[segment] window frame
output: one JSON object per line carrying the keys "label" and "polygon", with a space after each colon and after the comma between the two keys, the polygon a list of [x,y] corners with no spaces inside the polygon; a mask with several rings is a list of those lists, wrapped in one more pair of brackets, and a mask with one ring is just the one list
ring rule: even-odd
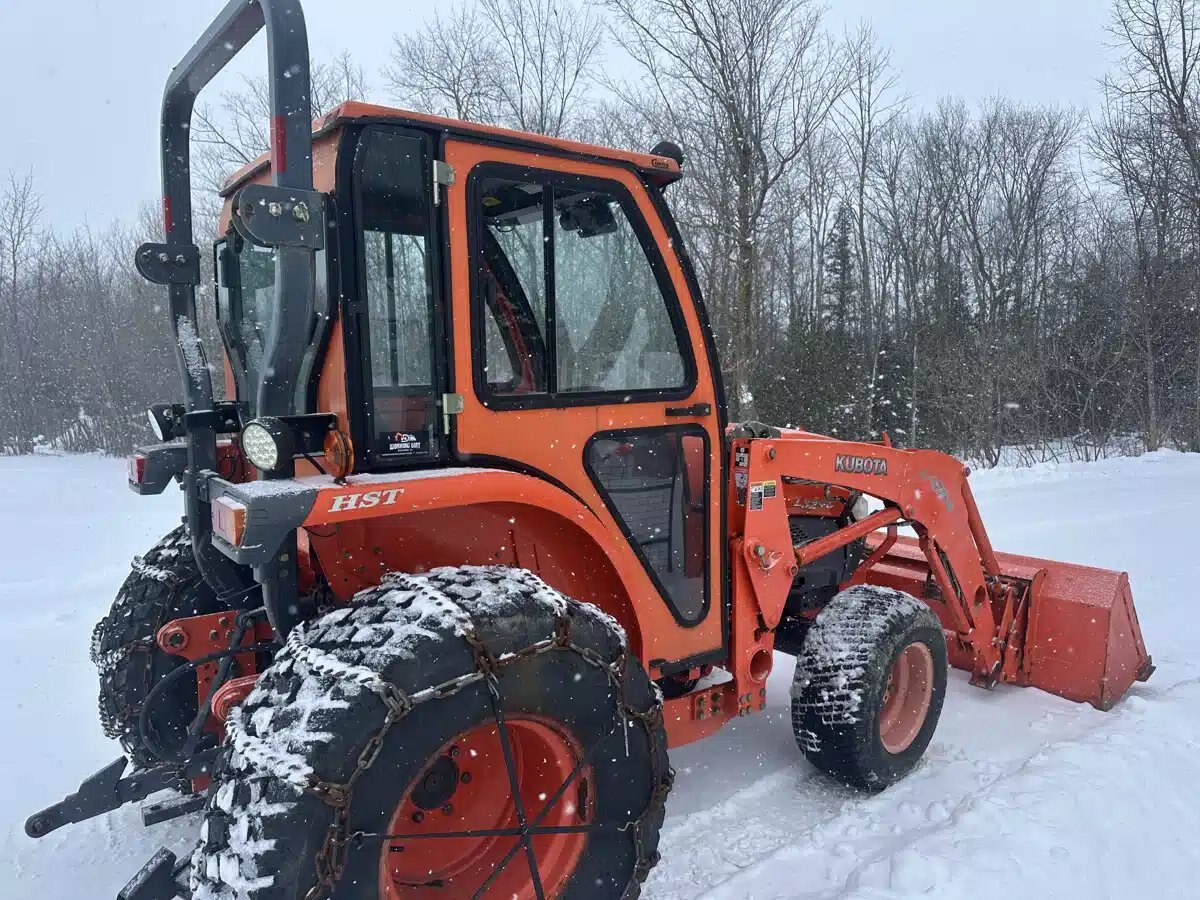
{"label": "window frame", "polygon": [[[584,468],[594,488],[619,529],[627,545],[635,554],[676,622],[684,628],[695,628],[705,623],[712,608],[711,559],[709,551],[711,541],[713,489],[711,439],[707,428],[698,423],[619,427],[597,432],[590,437],[584,448],[582,459]],[[649,559],[622,517],[595,469],[590,463],[593,445],[599,440],[610,440],[630,434],[698,436],[703,440],[704,480],[703,546],[704,550],[702,601],[694,619],[683,615]],[[683,476],[686,492],[686,472]]]}
{"label": "window frame", "polygon": [[[680,298],[665,260],[642,211],[628,187],[618,180],[563,172],[510,163],[486,162],[472,168],[467,182],[468,252],[470,264],[470,329],[472,344],[472,378],[475,395],[484,407],[493,410],[517,410],[578,407],[685,400],[697,390],[697,367]],[[683,385],[679,387],[589,391],[557,391],[557,340],[554,326],[553,291],[547,293],[546,336],[548,389],[543,393],[506,394],[493,389],[486,377],[486,315],[490,315],[483,292],[483,250],[484,220],[481,214],[482,182],[490,177],[553,189],[557,187],[610,194],[618,203],[645,254],[665,305],[683,365]],[[551,236],[550,249],[542,266],[548,287],[554,283],[554,242]],[[547,215],[553,225],[552,206],[546,206]]]}
{"label": "window frame", "polygon": [[[346,314],[347,347],[358,361],[356,385],[347,378],[348,400],[357,394],[357,403],[350,402],[352,430],[362,440],[355,440],[356,469],[383,470],[425,467],[448,458],[450,439],[443,426],[441,405],[446,388],[449,359],[446,347],[446,299],[443,276],[444,251],[440,244],[441,226],[441,205],[433,204],[433,173],[434,145],[429,133],[411,128],[369,123],[354,134],[345,193],[349,200],[348,217],[352,225],[342,251],[352,246],[351,263],[344,274],[351,288],[343,297],[342,307]],[[431,381],[430,388],[434,425],[429,451],[423,454],[387,453],[376,448],[376,389],[372,366],[370,317],[367,292],[366,233],[360,178],[370,137],[377,133],[388,133],[419,140],[422,152],[422,189],[427,200],[426,250],[429,255],[427,277],[430,294]]]}

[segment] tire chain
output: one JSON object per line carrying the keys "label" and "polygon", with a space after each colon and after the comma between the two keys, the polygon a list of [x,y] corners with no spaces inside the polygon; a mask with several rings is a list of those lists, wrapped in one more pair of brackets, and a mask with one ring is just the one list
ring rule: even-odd
{"label": "tire chain", "polygon": [[[137,652],[152,654],[157,648],[157,632],[165,624],[179,594],[193,579],[181,578],[171,570],[146,563],[142,556],[134,556],[131,565],[132,573],[168,585],[169,595],[160,612],[158,621],[151,624],[151,634],[134,639],[115,649],[105,652],[100,651],[104,632],[114,616],[126,611],[120,600],[94,627],[90,645],[90,658],[97,669],[104,687],[98,700],[100,724],[106,737],[115,740],[123,740],[140,717],[141,707],[129,704],[116,711],[107,708],[105,693],[115,694],[114,675],[117,669]],[[153,665],[148,662],[143,668],[141,697],[144,701],[152,687]],[[123,588],[120,598],[125,596]]]}
{"label": "tire chain", "polygon": [[[376,762],[390,729],[419,704],[452,696],[469,686],[486,680],[494,691],[499,671],[517,662],[554,651],[573,652],[589,664],[602,670],[617,692],[619,708],[625,728],[631,719],[641,724],[649,739],[655,788],[643,814],[619,827],[623,832],[633,826],[637,860],[633,874],[640,885],[660,858],[658,852],[646,854],[642,841],[642,822],[663,808],[675,776],[669,764],[663,772],[659,762],[658,728],[663,718],[661,701],[644,713],[625,702],[625,668],[628,652],[625,636],[621,634],[621,652],[610,666],[597,651],[573,643],[570,618],[564,609],[556,611],[555,635],[498,659],[475,631],[469,608],[447,596],[472,622],[472,628],[461,633],[475,660],[476,670],[410,695],[371,670],[343,667],[327,667],[322,674],[350,679],[380,696],[387,711],[379,730],[366,742],[349,777],[342,783],[329,783],[310,773],[305,791],[334,809],[334,819],[314,860],[318,879],[303,900],[327,900],[339,880],[346,863],[349,848],[365,838],[387,839],[388,835],[347,834],[347,825],[354,789],[359,778]],[[289,634],[287,644],[302,663],[308,655],[297,628]],[[425,585],[399,573],[391,575],[392,582],[418,592],[426,590]],[[524,582],[535,589],[544,587],[539,578],[534,586],[527,577]],[[608,739],[618,725],[600,740]]]}

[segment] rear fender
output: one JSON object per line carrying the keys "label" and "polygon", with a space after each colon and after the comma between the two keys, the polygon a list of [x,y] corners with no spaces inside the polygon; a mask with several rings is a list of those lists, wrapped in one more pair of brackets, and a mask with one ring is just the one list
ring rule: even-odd
{"label": "rear fender", "polygon": [[376,584],[389,571],[421,572],[443,565],[503,565],[529,569],[566,595],[593,603],[615,618],[627,631],[632,649],[641,656],[643,623],[625,585],[640,572],[626,570],[638,562],[619,552],[599,519],[575,495],[546,481],[506,470],[473,468],[450,468],[350,476],[342,485],[323,475],[278,482],[262,481],[234,484],[213,477],[210,489],[214,497],[226,495],[247,506],[245,534],[239,547],[214,536],[214,542],[234,560],[250,566],[269,560],[289,531],[303,529],[312,559],[338,598],[346,601],[358,591]]}

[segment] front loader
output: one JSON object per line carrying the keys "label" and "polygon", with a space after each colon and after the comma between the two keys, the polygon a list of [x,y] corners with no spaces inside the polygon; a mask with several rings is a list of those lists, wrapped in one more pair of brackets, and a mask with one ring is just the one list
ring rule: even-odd
{"label": "front loader", "polygon": [[[668,141],[639,154],[349,101],[312,122],[307,42],[300,0],[233,0],[169,77],[162,110],[163,241],[137,249],[138,271],[166,288],[185,402],[149,410],[160,441],[130,458],[129,485],[143,495],[182,485],[185,522],[139,559],[93,639],[103,725],[125,754],[26,823],[32,838],[137,801],[147,825],[202,810],[198,844],[187,859],[162,849],[120,893],[122,899],[634,898],[653,865],[673,776],[667,752],[765,708],[768,677],[781,653],[796,656],[791,715],[798,747],[819,770],[861,790],[881,791],[913,769],[933,736],[952,666],[978,686],[1029,685],[1106,710],[1151,669],[1124,574],[994,552],[960,462],[942,453],[839,440],[755,423],[729,424],[712,330],[666,196],[682,175],[683,153]],[[193,237],[188,133],[196,94],[262,29],[268,43],[271,151],[229,178],[213,259],[225,400],[219,400],[196,318],[201,252]]]}

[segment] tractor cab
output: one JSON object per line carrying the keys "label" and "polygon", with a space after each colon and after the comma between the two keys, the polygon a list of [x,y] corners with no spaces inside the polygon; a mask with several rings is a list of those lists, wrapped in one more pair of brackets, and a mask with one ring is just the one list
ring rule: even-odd
{"label": "tractor cab", "polygon": [[[705,312],[663,194],[681,175],[679,149],[664,143],[652,154],[636,154],[353,102],[340,105],[316,123],[312,139],[313,189],[302,223],[288,197],[246,202],[256,189],[268,189],[287,150],[276,149],[229,178],[214,256],[226,392],[241,431],[222,468],[231,484],[291,476],[372,477],[469,467],[512,473],[560,486],[622,536],[622,566],[650,598],[645,624],[630,622],[635,639],[686,649],[656,652],[656,659],[685,658],[685,671],[716,659],[723,639],[719,617],[706,614],[721,598],[720,492],[710,486],[722,470],[723,396]],[[259,390],[269,363],[270,338],[282,249],[255,234],[264,218],[312,230],[313,219],[325,220],[319,247],[312,247],[313,304],[307,343],[297,347],[292,414],[271,415]],[[342,564],[316,533],[302,533],[298,552],[313,567],[299,579],[326,579],[343,599],[370,580]],[[454,539],[406,560],[394,556],[406,542],[380,539],[381,555],[391,566],[430,567],[462,557]],[[478,561],[514,560],[543,539],[503,516],[506,535]],[[467,506],[443,512],[443,535],[458,535],[468,519],[479,528],[480,510]],[[216,503],[217,545],[232,548],[237,513]],[[559,512],[578,522],[577,510]]]}
{"label": "tractor cab", "polygon": [[[353,471],[383,471],[454,458],[453,416],[474,414],[457,408],[459,395],[473,394],[490,410],[585,407],[687,399],[697,375],[683,305],[695,316],[696,307],[675,242],[667,235],[662,190],[681,175],[677,157],[625,153],[353,102],[339,106],[318,122],[314,139],[314,184],[329,203],[327,243],[316,255],[312,340],[306,350],[306,409],[334,413],[353,450]],[[274,299],[275,251],[244,237],[236,227],[233,195],[246,184],[267,184],[273,175],[271,156],[266,155],[229,179],[216,254],[219,320],[226,353],[226,390],[252,418],[257,412],[255,395]],[[468,366],[456,367],[453,336],[457,323],[469,323]]]}

